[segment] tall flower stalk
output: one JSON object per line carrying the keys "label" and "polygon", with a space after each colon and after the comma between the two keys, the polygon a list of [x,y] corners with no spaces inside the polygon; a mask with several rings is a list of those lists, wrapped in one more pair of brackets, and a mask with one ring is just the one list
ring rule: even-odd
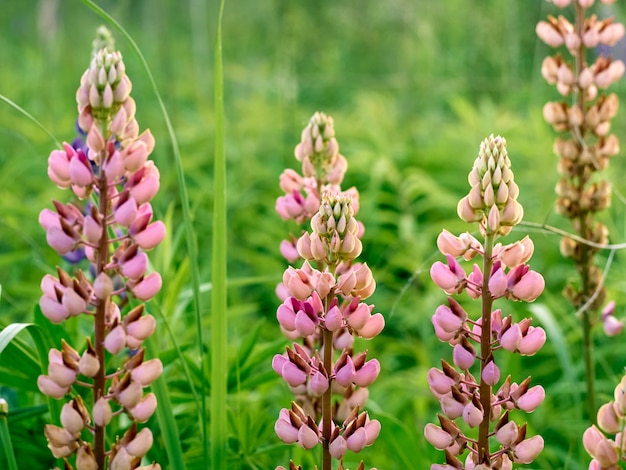
{"label": "tall flower stalk", "polygon": [[[555,140],[554,151],[559,158],[558,170],[562,177],[556,188],[557,197],[556,210],[570,220],[578,236],[596,244],[595,246],[568,238],[561,239],[561,255],[573,260],[578,274],[578,283],[568,283],[564,290],[564,295],[576,310],[580,319],[585,367],[587,412],[591,421],[596,411],[595,377],[592,331],[594,326],[602,321],[608,334],[612,335],[620,332],[624,326],[610,315],[599,315],[600,310],[606,299],[606,291],[602,283],[602,273],[595,260],[598,250],[597,246],[608,243],[608,229],[595,219],[595,215],[611,204],[611,186],[600,174],[608,165],[609,159],[619,153],[619,143],[615,134],[610,134],[611,122],[617,112],[619,99],[614,93],[608,94],[599,91],[607,88],[624,74],[625,66],[621,60],[613,60],[606,55],[607,47],[615,44],[624,36],[624,26],[610,18],[600,20],[595,14],[589,14],[588,8],[594,4],[594,0],[552,0],[557,7],[566,8],[572,3],[575,11],[573,23],[564,16],[552,17],[538,23],[536,31],[540,39],[553,48],[564,46],[568,56],[549,56],[543,61],[542,75],[568,101],[548,102],[543,109],[544,119],[563,135]],[[592,54],[596,56],[593,64],[587,61]],[[615,0],[601,0],[610,5]]]}
{"label": "tall flower stalk", "polygon": [[[289,408],[282,409],[275,426],[276,433],[284,443],[296,443],[307,450],[322,444],[322,470],[331,470],[333,459],[339,460],[339,468],[343,468],[343,457],[347,451],[357,452],[374,443],[380,431],[380,422],[370,419],[366,411],[360,412],[368,396],[367,388],[378,376],[380,369],[378,359],[367,360],[367,351],[356,353],[353,346],[355,336],[371,339],[382,331],[385,322],[380,312],[372,315],[373,305],[362,302],[375,291],[375,282],[368,265],[355,262],[362,249],[360,238],[364,227],[354,218],[358,208],[358,192],[353,188],[344,192],[339,188],[348,164],[341,154],[335,137],[332,118],[322,113],[316,113],[302,133],[302,140],[295,150],[296,158],[302,162],[302,176],[293,170],[287,170],[281,175],[280,184],[286,194],[277,200],[276,209],[285,220],[290,219],[302,224],[310,220],[311,230],[282,243],[281,251],[292,264],[299,260],[304,260],[300,268],[288,267],[278,290],[282,303],[277,312],[277,318],[284,333],[291,340],[302,339],[286,349],[286,354],[274,356],[272,368],[285,379],[296,397]],[[290,469],[298,469],[292,461]]]}
{"label": "tall flower stalk", "polygon": [[[583,444],[587,452],[592,458],[588,468],[592,470],[610,470],[617,469],[620,462],[626,462],[626,435],[624,434],[626,426],[626,375],[614,390],[613,400],[602,405],[597,414],[597,426],[593,425],[588,428],[583,435]],[[604,433],[612,435],[612,439],[608,438]]]}
{"label": "tall flower stalk", "polygon": [[[44,432],[54,457],[64,459],[66,469],[88,470],[109,468],[124,469],[160,469],[159,464],[140,466],[153,441],[152,431],[147,426],[140,430],[138,424],[146,422],[156,410],[156,396],[143,390],[162,374],[163,365],[158,358],[147,360],[142,344],[154,331],[156,324],[154,317],[147,313],[145,305],[161,288],[161,276],[156,272],[149,273],[147,252],[160,243],[166,233],[162,221],[154,221],[150,201],[159,190],[159,171],[148,158],[154,147],[154,140],[149,130],[140,134],[135,115],[135,102],[130,96],[131,82],[126,73],[121,54],[109,42],[93,53],[90,66],[83,75],[76,96],[78,107],[78,127],[86,139],[74,147],[65,143],[63,150],[53,150],[48,159],[48,176],[58,187],[71,189],[80,202],[53,202],[55,210],[45,209],[40,213],[40,223],[45,230],[48,244],[62,256],[82,247],[90,265],[88,274],[78,269],[72,275],[57,267],[57,277],[47,274],[42,281],[41,311],[52,323],[61,323],[80,316],[90,323],[92,332],[76,350],[64,339],[60,349],[50,350],[48,374],[38,377],[38,386],[42,393],[57,399],[71,399],[63,406],[60,419],[62,426],[46,425]],[[124,413],[131,424],[121,436],[107,435],[107,428],[114,417],[118,419]]]}
{"label": "tall flower stalk", "polygon": [[[546,337],[543,328],[532,326],[529,317],[517,322],[492,305],[496,299],[533,302],[544,289],[544,278],[526,264],[533,252],[533,244],[529,237],[506,245],[496,242],[499,237],[507,235],[522,218],[523,210],[517,200],[518,192],[503,138],[491,136],[482,142],[478,156],[469,175],[470,191],[458,204],[459,218],[469,223],[478,222],[483,243],[467,232],[457,237],[444,229],[437,239],[438,249],[448,258],[446,263],[439,261],[433,264],[430,274],[434,282],[449,295],[447,304],[439,305],[432,319],[437,338],[452,345],[453,365],[442,359],[442,369],[432,368],[427,375],[431,391],[440,402],[442,413],[438,416],[439,425],[427,424],[424,431],[426,439],[436,448],[445,451],[446,464],[433,464],[430,469],[511,469],[513,463],[528,464],[544,449],[542,436],[526,437],[526,424],[518,425],[508,415],[515,408],[531,413],[543,400],[546,392],[539,384],[530,388],[530,376],[516,384],[509,375],[503,380],[496,360],[501,350],[527,355],[534,355],[545,343]],[[454,297],[464,292],[472,299],[481,301],[480,314],[471,316]],[[468,275],[459,261],[459,257],[469,260],[477,258],[483,262],[475,264]],[[492,442],[494,438],[498,445],[496,450]],[[463,462],[460,457],[469,451]]]}

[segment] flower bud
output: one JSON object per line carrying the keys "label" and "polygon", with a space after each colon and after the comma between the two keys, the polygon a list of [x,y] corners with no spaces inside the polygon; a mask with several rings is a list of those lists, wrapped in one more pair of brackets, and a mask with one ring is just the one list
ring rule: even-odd
{"label": "flower bud", "polygon": [[136,435],[125,447],[129,454],[135,457],[143,457],[148,451],[152,447],[153,441],[153,436],[151,430],[146,427],[140,430]]}
{"label": "flower bud", "polygon": [[122,326],[118,324],[108,333],[105,339],[104,344],[105,349],[112,354],[119,354],[126,345],[126,334]]}
{"label": "flower bud", "polygon": [[117,391],[117,400],[126,408],[130,409],[137,405],[140,401],[143,394],[142,387],[140,383],[132,380],[129,380],[123,383]]}
{"label": "flower bud", "polygon": [[37,380],[37,384],[39,389],[43,394],[53,398],[59,399],[64,397],[69,391],[70,386],[61,386],[54,381],[48,376],[40,375]]}
{"label": "flower bud", "polygon": [[109,470],[131,470],[132,461],[132,457],[127,451],[124,447],[117,447],[117,451],[111,460],[109,466]]}
{"label": "flower bud", "polygon": [[429,422],[424,429],[424,435],[427,441],[434,447],[439,450],[443,450],[449,447],[454,443],[454,439],[445,431],[439,427]]}
{"label": "flower bud", "polygon": [[132,417],[137,421],[141,423],[146,422],[154,413],[156,409],[157,405],[157,401],[156,397],[153,393],[149,393],[143,397],[138,404],[131,409],[129,411]]}
{"label": "flower bud", "polygon": [[76,470],[98,470],[98,466],[92,449],[89,443],[83,442],[81,446],[78,448],[76,456]]}
{"label": "flower bud", "polygon": [[44,427],[44,433],[48,441],[53,445],[57,447],[68,446],[75,442],[79,435],[72,433],[66,429],[50,424],[46,424]]}
{"label": "flower bud", "polygon": [[94,423],[98,426],[104,427],[108,425],[112,418],[112,411],[109,402],[109,400],[101,396],[94,405],[93,411],[93,415]]}
{"label": "flower bud", "polygon": [[134,368],[131,372],[131,378],[136,381],[140,384],[145,387],[149,385],[161,375],[163,370],[163,365],[160,359],[156,358],[145,362],[138,366]]}
{"label": "flower bud", "polygon": [[523,441],[515,446],[514,453],[514,462],[518,463],[527,464],[531,463],[539,454],[543,450],[544,444],[543,438],[541,436],[537,435]]}

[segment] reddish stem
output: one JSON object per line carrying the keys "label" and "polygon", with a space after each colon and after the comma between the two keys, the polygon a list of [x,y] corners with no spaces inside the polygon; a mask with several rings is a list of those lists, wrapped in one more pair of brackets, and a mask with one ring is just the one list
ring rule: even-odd
{"label": "reddish stem", "polygon": [[[94,379],[94,387],[93,391],[94,403],[105,394],[106,381],[105,372],[105,351],[104,347],[105,331],[105,315],[108,299],[101,299],[96,308],[94,331],[95,338],[94,345],[95,351],[100,367]],[[109,204],[108,197],[108,185],[104,171],[101,167],[99,177],[97,183],[99,202],[98,210],[101,216],[102,236],[99,242],[97,252],[96,272],[99,274],[105,271],[106,266],[109,261],[109,250],[108,229],[106,219]],[[94,454],[99,469],[105,469],[105,427],[96,425],[94,436]]]}

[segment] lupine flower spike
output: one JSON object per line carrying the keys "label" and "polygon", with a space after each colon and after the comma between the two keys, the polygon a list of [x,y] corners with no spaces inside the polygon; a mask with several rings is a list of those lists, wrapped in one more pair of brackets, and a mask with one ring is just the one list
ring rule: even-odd
{"label": "lupine flower spike", "polygon": [[[620,462],[626,462],[626,441],[623,436],[626,424],[626,377],[625,375],[615,389],[613,399],[601,406],[597,413],[597,425],[590,426],[585,432],[582,439],[585,449],[592,459],[589,465],[589,470],[611,470],[620,468]],[[614,437],[610,440],[604,433]]]}
{"label": "lupine flower spike", "polygon": [[[332,470],[332,459],[339,460],[339,468],[343,469],[343,457],[347,451],[358,452],[375,442],[380,430],[380,423],[361,410],[368,397],[367,387],[377,378],[380,368],[378,360],[367,358],[367,351],[356,353],[353,348],[354,336],[370,339],[379,334],[384,326],[384,317],[379,313],[372,314],[374,306],[362,302],[374,292],[375,282],[368,265],[354,262],[361,252],[363,227],[355,218],[358,207],[358,193],[353,189],[342,192],[339,186],[347,167],[346,159],[338,153],[339,149],[335,138],[332,118],[317,112],[302,133],[302,140],[295,150],[296,158],[302,162],[302,175],[288,169],[281,175],[280,184],[286,194],[277,200],[276,208],[281,217],[303,223],[310,220],[311,230],[282,243],[281,252],[293,264],[303,258],[300,268],[289,266],[285,272],[278,293],[283,302],[277,310],[277,318],[284,333],[291,340],[302,339],[286,349],[285,353],[274,357],[272,367],[287,383],[296,397],[290,407],[281,410],[274,430],[284,443],[296,443],[307,450],[322,444],[322,470]],[[289,468],[298,469],[292,461]],[[358,469],[365,469],[362,462]]]}
{"label": "lupine flower spike", "polygon": [[[608,228],[595,219],[595,214],[607,208],[611,201],[611,184],[600,177],[601,171],[607,168],[610,158],[619,153],[619,141],[611,132],[611,122],[618,110],[618,98],[616,94],[603,91],[623,76],[626,67],[622,61],[611,59],[607,52],[624,36],[625,28],[621,23],[614,22],[613,18],[600,19],[594,14],[588,14],[588,9],[594,5],[594,0],[552,0],[559,9],[573,3],[575,19],[572,23],[564,16],[560,15],[538,23],[536,31],[541,40],[551,47],[562,49],[565,53],[546,57],[542,66],[542,75],[566,100],[549,102],[543,108],[544,118],[561,136],[555,140],[554,151],[559,158],[558,170],[562,177],[556,187],[557,199],[556,210],[570,220],[578,236],[595,244],[595,246],[569,238],[561,239],[561,255],[574,261],[580,280],[577,284],[569,283],[564,290],[564,295],[580,315],[586,370],[586,392],[588,417],[592,421],[596,408],[594,387],[595,375],[593,357],[592,328],[601,321],[607,335],[617,335],[623,328],[623,322],[612,315],[614,304],[609,303],[606,308],[611,314],[599,314],[606,301],[606,291],[603,285],[601,270],[594,261],[599,246],[608,243]],[[594,63],[588,63],[587,58],[592,55],[596,57]],[[612,4],[615,0],[601,0],[606,4]]]}
{"label": "lupine flower spike", "polygon": [[[48,160],[48,174],[53,183],[62,188],[70,188],[78,199],[88,201],[86,214],[77,203],[53,202],[54,210],[44,209],[40,215],[40,223],[45,230],[49,245],[62,256],[81,247],[91,265],[91,275],[78,270],[72,275],[57,267],[56,276],[47,273],[40,284],[43,292],[40,302],[41,311],[52,323],[61,323],[81,315],[93,321],[93,332],[76,349],[64,340],[60,348],[50,350],[48,374],[38,377],[38,386],[42,393],[57,399],[70,399],[63,406],[60,418],[61,426],[46,425],[45,434],[53,456],[64,459],[66,469],[86,470],[99,469],[160,469],[159,464],[139,465],[153,444],[151,428],[138,426],[151,418],[157,405],[156,395],[144,391],[162,373],[163,365],[159,359],[147,359],[141,343],[155,331],[156,322],[143,303],[155,296],[161,288],[161,276],[156,272],[149,273],[146,252],[158,245],[165,235],[163,222],[154,221],[150,201],[159,189],[159,171],[148,158],[154,147],[154,140],[149,130],[140,134],[135,115],[135,101],[130,97],[131,85],[121,56],[105,39],[103,47],[94,52],[90,66],[82,77],[77,94],[80,130],[86,137],[85,146],[73,147],[65,143],[63,150],[53,150]],[[114,418],[123,413],[130,424],[125,432],[107,445],[105,439],[106,429]],[[92,391],[88,399],[78,392],[78,386]],[[100,31],[98,37],[106,39],[106,31]]]}
{"label": "lupine flower spike", "polygon": [[[435,448],[445,451],[445,464],[432,464],[431,470],[456,469],[511,469],[513,464],[529,464],[544,449],[542,436],[526,437],[526,424],[516,424],[508,413],[514,409],[531,412],[544,400],[544,389],[539,385],[532,386],[530,377],[517,383],[498,366],[500,350],[532,356],[544,345],[547,336],[542,328],[532,326],[530,317],[517,321],[499,309],[493,309],[493,300],[501,298],[516,301],[533,302],[544,290],[544,278],[526,264],[533,252],[533,243],[529,237],[506,245],[495,243],[498,237],[508,234],[522,218],[523,210],[517,200],[518,192],[503,138],[491,136],[482,142],[478,156],[469,175],[470,191],[458,204],[458,213],[461,219],[470,223],[478,222],[483,243],[468,233],[456,236],[445,230],[438,237],[437,244],[447,261],[434,263],[430,272],[432,280],[449,295],[447,303],[438,307],[431,318],[437,338],[452,345],[452,364],[442,359],[441,369],[432,367],[427,375],[431,391],[440,403],[439,425],[427,424],[424,430],[425,437]],[[481,301],[480,313],[473,315],[464,309],[455,298],[465,292],[470,298]],[[468,274],[461,263],[475,258],[482,259],[482,267],[475,263]]]}

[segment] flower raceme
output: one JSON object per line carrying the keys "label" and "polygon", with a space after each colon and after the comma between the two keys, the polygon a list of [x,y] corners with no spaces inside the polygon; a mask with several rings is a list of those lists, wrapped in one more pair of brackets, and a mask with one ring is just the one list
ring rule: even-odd
{"label": "flower raceme", "polygon": [[[536,31],[539,38],[550,47],[561,49],[553,52],[542,61],[541,73],[545,80],[554,87],[562,99],[545,103],[543,110],[544,119],[561,135],[555,140],[553,149],[558,159],[557,171],[561,176],[555,188],[557,198],[555,207],[558,213],[569,219],[578,238],[564,236],[560,243],[561,255],[574,261],[579,278],[578,282],[568,282],[562,293],[579,316],[582,333],[581,343],[585,366],[586,402],[587,416],[591,423],[597,408],[596,397],[593,327],[602,322],[606,335],[618,335],[623,329],[623,322],[612,315],[616,303],[607,301],[607,292],[602,271],[595,260],[596,254],[609,240],[609,228],[596,219],[596,214],[611,206],[612,185],[601,172],[609,167],[610,159],[619,153],[619,139],[611,130],[612,121],[619,108],[619,96],[606,90],[623,77],[626,70],[625,63],[609,50],[625,36],[626,28],[613,18],[603,18],[589,10],[594,4],[594,0],[552,0],[556,7],[564,8],[574,4],[569,10],[571,19],[565,11],[557,17],[551,16],[537,24]],[[612,9],[604,7],[601,13]],[[614,1],[602,1],[608,5]]]}
{"label": "flower raceme", "polygon": [[[436,448],[445,451],[446,464],[432,464],[431,470],[444,469],[512,468],[513,463],[523,464],[532,462],[544,447],[541,436],[526,437],[526,425],[519,425],[509,419],[509,411],[516,409],[531,413],[544,400],[545,392],[541,385],[530,386],[530,377],[517,384],[499,369],[497,356],[499,349],[522,355],[533,355],[545,344],[546,336],[543,328],[531,326],[531,319],[513,320],[512,314],[504,316],[501,309],[492,309],[493,301],[497,299],[532,302],[541,294],[545,285],[543,277],[526,264],[532,256],[534,247],[530,237],[505,245],[495,242],[498,236],[508,234],[521,219],[523,209],[516,199],[519,192],[514,180],[504,138],[491,136],[484,140],[469,177],[471,191],[458,204],[458,215],[467,222],[478,222],[480,231],[485,239],[481,242],[468,232],[457,236],[445,230],[438,237],[437,246],[447,260],[434,262],[430,272],[433,282],[448,295],[448,301],[437,308],[432,318],[435,333],[440,340],[453,346],[452,364],[442,360],[440,369],[432,367],[427,377],[430,390],[440,403],[439,425],[429,424],[424,429],[425,438]],[[454,297],[463,293],[482,303],[481,314],[474,318]],[[458,419],[470,430],[476,429],[478,436],[473,438],[457,424]],[[482,259],[482,264],[475,263],[468,273],[461,262]],[[499,444],[499,450],[492,451],[491,439]],[[463,462],[460,458],[466,450],[470,450]]]}
{"label": "flower raceme", "polygon": [[[625,461],[626,449],[626,441],[624,441],[624,429],[626,422],[626,375],[615,388],[612,400],[602,405],[597,414],[597,425],[590,426],[583,435],[582,439],[585,450],[592,458],[588,468],[592,470],[608,470],[618,468],[620,461]],[[614,435],[614,439],[609,439],[605,434]]]}
{"label": "flower raceme", "polygon": [[[374,306],[363,302],[374,293],[376,284],[370,268],[364,263],[355,262],[362,250],[363,226],[355,218],[358,208],[358,192],[353,188],[342,192],[340,185],[347,167],[347,160],[340,155],[331,117],[316,112],[302,134],[302,139],[295,150],[295,156],[302,164],[302,176],[292,170],[285,170],[280,179],[280,187],[286,194],[277,200],[276,210],[283,219],[290,219],[300,224],[310,220],[310,230],[282,242],[280,251],[291,264],[303,259],[300,267],[289,266],[284,273],[281,285],[277,289],[282,302],[277,310],[276,317],[285,336],[292,341],[300,340],[273,358],[272,367],[286,382],[296,398],[289,409],[282,409],[275,425],[276,434],[286,444],[294,443],[307,450],[322,444],[322,470],[332,470],[332,459],[339,460],[339,468],[343,469],[343,458],[347,451],[358,452],[375,442],[380,430],[380,423],[361,410],[368,397],[368,387],[379,375],[380,365],[377,359],[368,359],[366,351],[358,353],[353,350],[354,337],[370,339],[378,335],[384,327],[384,319],[381,313],[373,313]],[[291,462],[289,470],[300,468]],[[365,469],[362,462],[358,469]]]}
{"label": "flower raceme", "polygon": [[[82,354],[63,339],[61,349],[52,349],[49,354],[48,374],[39,376],[37,383],[41,392],[55,399],[72,398],[61,408],[61,426],[46,425],[45,434],[53,456],[65,459],[65,468],[83,470],[98,468],[140,469],[160,469],[158,464],[138,466],[153,444],[151,428],[138,429],[137,423],[145,423],[153,414],[158,404],[155,395],[143,391],[162,374],[163,365],[159,359],[146,359],[142,343],[155,331],[156,323],[143,304],[159,292],[162,282],[158,272],[149,272],[147,252],[159,244],[166,234],[162,221],[154,221],[150,201],[159,190],[159,171],[148,158],[154,147],[154,140],[149,130],[139,134],[139,127],[135,119],[135,102],[130,96],[131,86],[121,55],[109,45],[96,51],[77,91],[80,130],[86,137],[86,145],[76,148],[64,143],[63,149],[51,151],[48,161],[48,174],[52,182],[62,189],[69,188],[79,200],[91,200],[82,208],[79,204],[53,201],[54,210],[44,209],[38,217],[49,245],[62,256],[80,247],[91,264],[88,275],[79,269],[72,275],[57,267],[56,276],[47,273],[42,280],[41,312],[53,323],[61,323],[81,314],[93,320],[93,334],[87,337]],[[131,426],[106,449],[105,429],[120,412],[127,414]],[[80,386],[92,390],[92,399],[86,403],[73,389]],[[121,366],[111,370],[114,359],[120,360]],[[131,352],[124,361],[119,355],[124,351]],[[133,307],[127,305],[133,298],[140,302]],[[93,442],[85,439],[86,434],[93,435]],[[91,433],[80,433],[87,428]],[[69,460],[74,455],[73,465]]]}

